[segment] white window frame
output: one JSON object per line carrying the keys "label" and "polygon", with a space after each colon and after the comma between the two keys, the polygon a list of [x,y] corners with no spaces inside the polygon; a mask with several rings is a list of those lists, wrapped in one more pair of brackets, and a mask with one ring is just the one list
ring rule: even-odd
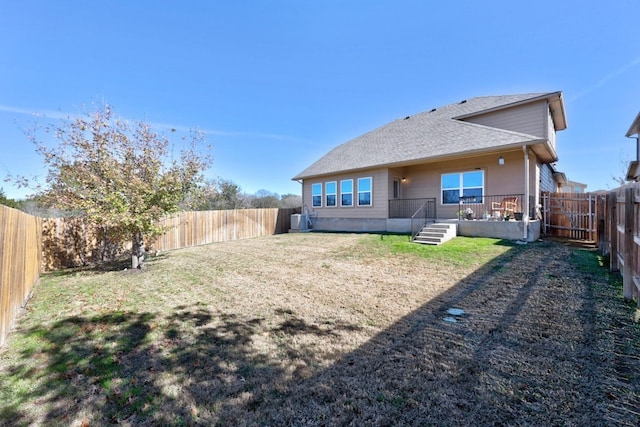
{"label": "white window frame", "polygon": [[[459,204],[459,201],[454,202],[450,203],[445,203],[444,191],[446,190],[451,191],[457,189],[458,191],[458,200],[460,197],[464,197],[464,192],[466,188],[467,190],[474,189],[480,189],[481,193],[480,200],[485,196],[485,171],[481,169],[479,170],[469,170],[458,172],[450,172],[441,174],[441,188],[440,192],[441,200],[441,205],[447,206],[451,206]],[[482,186],[471,186],[465,187],[464,182],[464,174],[469,173],[482,173]],[[448,175],[459,175],[459,187],[455,188],[444,188],[443,185],[444,177]]]}
{"label": "white window frame", "polygon": [[[312,183],[311,185],[311,189],[312,207],[316,208],[317,207],[322,207],[323,195],[323,187],[322,183]],[[319,197],[319,204],[315,204],[315,197]],[[320,191],[320,193],[316,195],[315,191],[318,187]]]}
{"label": "white window frame", "polygon": [[[340,183],[340,206],[343,207],[353,207],[354,205],[353,194],[354,187],[354,183],[353,179],[347,179],[345,180],[341,180]],[[345,204],[344,201],[343,196],[346,195],[350,195],[351,199],[350,204]],[[345,184],[346,183],[350,183],[350,191],[344,191],[343,184]]]}
{"label": "white window frame", "polygon": [[[362,207],[373,207],[373,181],[372,177],[362,177],[357,179],[358,186],[357,191],[357,206]],[[369,193],[369,204],[361,204],[360,194],[367,194],[365,193]],[[367,190],[361,191],[361,181],[366,181],[364,180],[369,180],[369,189]]]}
{"label": "white window frame", "polygon": [[[338,205],[338,192],[337,181],[327,181],[329,182],[325,182],[325,206],[328,207],[337,207]],[[329,186],[333,185],[333,192],[330,192]],[[330,199],[329,201],[330,196],[333,196],[333,203],[330,203]]]}

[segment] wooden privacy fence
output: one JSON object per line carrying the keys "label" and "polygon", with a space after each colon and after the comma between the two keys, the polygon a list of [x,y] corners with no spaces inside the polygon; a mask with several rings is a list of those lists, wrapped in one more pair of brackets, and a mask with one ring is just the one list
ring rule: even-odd
{"label": "wooden privacy fence", "polygon": [[[41,272],[114,259],[125,254],[131,246],[115,244],[105,238],[105,230],[89,226],[83,218],[38,218],[0,204],[0,346],[2,346],[18,311],[26,302]],[[183,212],[165,219],[160,223],[170,228],[167,233],[148,245],[153,249],[162,251],[212,243],[258,237],[289,232],[291,215],[300,212],[299,208],[284,209],[269,208],[265,209],[242,209],[236,210]]]}
{"label": "wooden privacy fence", "polygon": [[35,283],[39,278],[42,255],[42,220],[38,218],[0,204],[0,347],[4,344],[6,337],[19,310],[27,301]]}
{"label": "wooden privacy fence", "polygon": [[150,249],[162,251],[226,241],[237,240],[285,233],[289,231],[291,215],[300,212],[299,208],[280,209],[276,208],[267,208],[263,209],[245,209],[183,212],[179,215],[170,217],[160,222],[162,226],[168,226],[170,230],[149,245]]}
{"label": "wooden privacy fence", "polygon": [[[290,218],[293,213],[300,213],[300,208],[283,209],[271,208],[249,209],[180,212],[161,221],[160,225],[168,227],[168,231],[153,242],[145,242],[148,249],[163,251],[232,240],[266,236],[288,232],[290,225]],[[111,260],[125,255],[130,248],[130,242],[123,245],[111,243],[105,236],[106,230],[89,226],[83,218],[52,218],[43,220],[43,271],[49,271]]]}
{"label": "wooden privacy fence", "polygon": [[640,307],[640,183],[631,183],[610,192],[606,196],[606,202],[605,215],[602,228],[602,243],[600,247],[604,254],[610,254],[610,271],[621,271],[623,280],[623,298],[627,300],[636,300]]}
{"label": "wooden privacy fence", "polygon": [[597,243],[598,239],[598,224],[602,217],[604,204],[604,196],[592,193],[554,193],[545,192],[541,193],[542,207],[543,231],[545,235],[578,240],[591,241]]}

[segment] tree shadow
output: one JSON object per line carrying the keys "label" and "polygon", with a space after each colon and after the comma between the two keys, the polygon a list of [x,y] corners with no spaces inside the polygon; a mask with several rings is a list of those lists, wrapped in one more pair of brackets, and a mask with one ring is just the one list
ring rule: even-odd
{"label": "tree shadow", "polygon": [[[272,316],[256,316],[213,310],[202,304],[180,306],[166,314],[124,312],[85,317],[75,316],[26,331],[26,336],[42,343],[40,351],[24,351],[23,362],[10,368],[12,377],[37,377],[36,388],[22,393],[46,412],[37,415],[9,405],[1,410],[0,419],[15,425],[66,425],[86,418],[96,424],[121,423],[132,425],[377,425],[605,425],[607,395],[601,385],[609,372],[602,362],[601,344],[594,325],[598,314],[588,277],[569,265],[570,249],[549,243],[538,243],[521,249],[517,247],[467,277],[445,293],[406,316],[350,352],[335,353],[324,348],[363,330],[361,326],[338,321],[310,322],[286,307],[275,308]],[[451,307],[465,310],[454,322],[445,321]],[[39,369],[32,368],[32,359],[38,360]],[[567,303],[558,311],[558,299]]]}
{"label": "tree shadow", "polygon": [[[11,420],[10,424],[27,425],[37,422],[46,425],[58,425],[73,421],[72,415],[87,407],[88,415],[98,413],[103,420],[115,421],[120,413],[120,406],[132,397],[133,384],[146,381],[145,373],[135,372],[134,376],[128,378],[131,357],[143,349],[153,315],[146,313],[113,313],[90,317],[74,316],[57,321],[53,325],[33,328],[25,332],[25,337],[40,342],[42,351],[24,350],[22,355],[25,362],[11,367],[11,375],[36,378],[37,387],[23,392],[23,400],[32,401],[50,408],[46,413],[35,414],[24,412],[14,407],[5,407],[0,415],[1,420]],[[32,368],[33,364],[26,362],[36,358],[39,369]]]}
{"label": "tree shadow", "polygon": [[[264,318],[210,311],[206,306],[197,304],[192,306],[181,306],[164,316],[148,313],[122,312],[85,317],[73,316],[57,321],[52,325],[32,328],[24,332],[25,338],[40,341],[39,351],[26,350],[21,354],[23,362],[9,367],[9,377],[33,377],[37,386],[22,395],[22,400],[37,402],[44,412],[35,414],[15,406],[5,406],[0,412],[2,425],[63,425],[84,420],[97,420],[101,423],[116,423],[164,425],[208,425],[243,422],[226,408],[231,402],[243,402],[238,406],[251,413],[284,386],[285,368],[275,363],[269,351],[259,351],[252,345],[254,337],[266,334],[334,336],[339,328],[354,329],[351,325],[334,324],[321,326],[309,324],[289,310],[276,310],[276,323],[267,327]],[[277,351],[288,357],[306,358],[309,362],[314,359],[312,346],[295,350],[284,339]],[[41,366],[36,370],[30,362],[35,357]]]}

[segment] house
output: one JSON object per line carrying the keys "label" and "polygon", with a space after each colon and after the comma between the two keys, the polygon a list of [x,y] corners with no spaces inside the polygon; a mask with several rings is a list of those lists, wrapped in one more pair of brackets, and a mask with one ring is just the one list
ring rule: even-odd
{"label": "house", "polygon": [[[293,178],[302,184],[303,210],[309,213],[314,230],[414,232],[414,219],[439,220],[459,218],[461,211],[473,213],[473,218],[487,217],[501,219],[519,211],[528,228],[531,219],[535,220],[540,191],[557,191],[559,183],[554,164],[558,159],[556,148],[556,133],[567,126],[562,92],[477,97],[401,118],[336,147]],[[507,209],[500,205],[507,196],[517,198],[517,205]]]}
{"label": "house", "polygon": [[636,156],[635,160],[631,161],[629,165],[627,174],[626,179],[628,181],[640,181],[640,112],[638,114],[631,125],[625,136],[629,138],[635,137],[636,141]]}
{"label": "house", "polygon": [[585,193],[586,191],[587,184],[581,183],[575,181],[569,180],[567,180],[565,184],[561,186],[560,192],[567,193]]}

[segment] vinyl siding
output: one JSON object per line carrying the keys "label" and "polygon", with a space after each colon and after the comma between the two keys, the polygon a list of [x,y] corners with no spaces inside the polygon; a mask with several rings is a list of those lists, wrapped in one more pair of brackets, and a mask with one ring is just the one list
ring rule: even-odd
{"label": "vinyl siding", "polygon": [[547,124],[549,117],[549,111],[546,100],[539,102],[515,107],[508,109],[492,112],[464,119],[466,121],[487,126],[528,134],[541,138],[547,138],[549,128]]}
{"label": "vinyl siding", "polygon": [[[350,219],[361,218],[367,219],[372,218],[387,218],[388,214],[388,203],[390,191],[392,191],[388,170],[386,168],[367,171],[362,171],[355,173],[347,173],[327,176],[316,179],[306,179],[303,183],[303,206],[310,212],[316,212],[319,218],[348,218]],[[372,177],[372,206],[357,206],[358,191],[357,179],[368,177]],[[340,206],[340,180],[353,179],[353,197],[354,205],[350,207],[344,207]],[[326,182],[330,182],[336,180],[338,189],[338,206],[334,207],[324,207],[324,201],[325,195],[324,191]],[[313,183],[322,183],[323,187],[323,207],[312,207],[311,192],[311,187]]]}
{"label": "vinyl siding", "polygon": [[[442,218],[454,218],[458,211],[458,206],[443,205],[441,198],[441,175],[447,173],[471,171],[479,169],[484,170],[484,195],[524,194],[524,153],[519,150],[501,153],[505,159],[505,163],[502,167],[497,164],[498,154],[494,154],[451,161],[432,163],[407,167],[403,170],[407,180],[403,185],[403,198],[428,198],[435,197],[437,201],[437,217]],[[536,188],[535,181],[535,163],[534,156],[530,153],[530,172],[532,179],[530,183],[532,196]]]}
{"label": "vinyl siding", "polygon": [[556,133],[554,124],[553,119],[551,115],[551,111],[547,108],[547,138],[549,141],[554,151],[556,150]]}
{"label": "vinyl siding", "polygon": [[540,167],[540,190],[548,192],[557,192],[557,185],[553,179],[552,171],[548,164],[542,164]]}
{"label": "vinyl siding", "polygon": [[[393,178],[406,178],[406,182],[401,182],[401,199],[426,198],[437,198],[437,217],[442,218],[454,218],[459,207],[441,204],[441,175],[447,173],[471,171],[480,169],[484,171],[484,194],[489,195],[524,194],[524,154],[521,149],[481,156],[388,169],[384,168],[368,171],[332,175],[316,179],[306,179],[303,184],[303,203],[310,212],[316,212],[319,218],[373,219],[388,218],[388,201],[393,198]],[[336,181],[340,190],[340,181],[344,179],[354,179],[354,207],[333,207],[311,208],[311,184],[322,183],[324,192],[324,183],[331,181]],[[357,198],[357,179],[361,177],[372,177],[373,195],[373,207],[360,207],[355,205]],[[535,196],[539,188],[538,181],[539,172],[535,155],[530,152],[530,195]],[[502,167],[497,164],[498,155],[504,156],[505,163]],[[338,201],[340,196],[338,191]]]}

